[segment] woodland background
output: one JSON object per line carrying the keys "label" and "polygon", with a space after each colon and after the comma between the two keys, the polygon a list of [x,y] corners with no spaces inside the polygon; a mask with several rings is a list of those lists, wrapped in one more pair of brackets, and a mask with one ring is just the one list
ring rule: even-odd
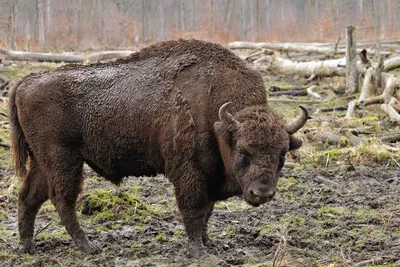
{"label": "woodland background", "polygon": [[[279,41],[284,42],[335,42],[339,36],[344,36],[344,28],[349,25],[357,25],[357,40],[385,39],[396,37],[400,22],[398,16],[400,9],[400,1],[395,0],[246,0],[0,0],[0,49],[34,51],[81,51],[139,47],[164,40],[179,38],[195,38],[208,40],[224,44],[237,40],[257,42]],[[380,32],[376,33],[374,27],[380,23]]]}

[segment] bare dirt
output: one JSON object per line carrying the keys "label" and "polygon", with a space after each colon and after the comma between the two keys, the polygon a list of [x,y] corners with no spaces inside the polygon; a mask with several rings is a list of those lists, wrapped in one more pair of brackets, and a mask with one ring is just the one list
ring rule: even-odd
{"label": "bare dirt", "polygon": [[[213,242],[207,251],[217,257],[196,261],[187,257],[186,252],[187,242],[175,202],[171,184],[162,175],[154,178],[144,177],[127,179],[121,187],[114,187],[102,179],[93,176],[87,177],[85,192],[78,211],[80,219],[90,239],[102,247],[102,252],[96,255],[87,255],[75,249],[74,244],[64,230],[56,213],[50,203],[45,203],[36,221],[36,232],[42,231],[35,238],[37,251],[35,255],[20,254],[17,250],[17,217],[16,189],[10,188],[15,182],[14,178],[7,179],[9,170],[2,170],[1,192],[12,191],[10,201],[4,200],[1,228],[0,260],[4,266],[146,266],[186,266],[192,264],[225,266],[236,265],[256,265],[271,266],[280,251],[284,256],[280,266],[328,266],[333,263],[337,266],[353,266],[358,262],[379,257],[400,258],[400,170],[383,166],[357,166],[355,170],[329,171],[312,168],[284,169],[279,185],[279,195],[269,204],[253,209],[238,197],[218,204],[210,220],[209,231]],[[88,211],[92,206],[89,201],[104,193],[101,203],[113,203],[110,207],[100,205],[97,211]],[[132,206],[124,206],[124,193],[132,194],[137,201]]]}

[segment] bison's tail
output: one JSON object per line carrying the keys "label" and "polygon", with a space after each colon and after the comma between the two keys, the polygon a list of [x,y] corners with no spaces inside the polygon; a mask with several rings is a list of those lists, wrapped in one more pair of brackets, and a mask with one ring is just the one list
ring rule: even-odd
{"label": "bison's tail", "polygon": [[10,94],[9,103],[10,120],[11,132],[10,131],[11,137],[11,144],[13,155],[13,162],[15,166],[16,174],[21,177],[24,177],[26,173],[26,165],[28,158],[28,145],[26,142],[25,137],[19,122],[18,114],[16,102],[16,95],[18,86],[21,84],[21,79],[11,90]]}

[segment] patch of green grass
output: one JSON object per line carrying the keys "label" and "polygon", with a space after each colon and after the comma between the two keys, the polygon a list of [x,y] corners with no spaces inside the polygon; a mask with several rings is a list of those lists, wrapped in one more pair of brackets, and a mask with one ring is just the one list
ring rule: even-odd
{"label": "patch of green grass", "polygon": [[41,207],[41,211],[45,213],[54,212],[56,212],[56,210],[53,204],[49,202],[47,203],[49,204],[44,205]]}
{"label": "patch of green grass", "polygon": [[145,228],[141,225],[135,225],[134,227],[135,231],[140,232],[144,232]]}
{"label": "patch of green grass", "polygon": [[225,200],[227,201],[220,201],[215,204],[214,209],[217,210],[224,210],[239,211],[246,210],[250,208],[250,206],[243,201],[229,200]]}
{"label": "patch of green grass", "polygon": [[164,234],[160,233],[161,234],[158,234],[155,238],[156,241],[161,242],[166,242],[168,241],[166,236]]}
{"label": "patch of green grass", "polygon": [[[6,149],[2,147],[0,147],[0,169],[4,169],[8,170],[13,168],[12,167],[11,153],[9,149]],[[10,142],[9,133],[7,129],[0,129],[0,141],[1,143],[10,144]]]}
{"label": "patch of green grass", "polygon": [[97,227],[96,230],[99,231],[105,232],[109,232],[110,230],[108,227],[104,226],[99,226],[101,227]]}
{"label": "patch of green grass", "polygon": [[371,243],[376,244],[380,246],[384,245],[387,238],[387,234],[384,230],[368,225],[369,226],[364,226],[360,228],[353,228],[349,233],[353,240],[353,245],[357,248],[362,250],[363,249],[369,244]]}
{"label": "patch of green grass", "polygon": [[285,192],[283,193],[282,194],[282,198],[285,200],[290,200],[288,201],[292,200],[295,200],[297,198],[296,195],[291,192]]}
{"label": "patch of green grass", "polygon": [[223,231],[226,233],[226,237],[229,238],[233,237],[235,235],[235,231],[234,227],[230,226],[226,226]]}
{"label": "patch of green grass", "polygon": [[[80,206],[82,210],[86,204],[93,216],[87,217],[97,223],[102,223],[108,221],[123,221],[128,223],[133,221],[145,223],[149,220],[151,215],[161,217],[166,213],[159,207],[153,207],[142,201],[138,192],[142,188],[138,186],[122,192],[114,192],[110,190],[98,189],[93,190],[85,194],[85,203]],[[112,228],[121,227],[120,224],[115,223]]]}
{"label": "patch of green grass", "polygon": [[279,228],[278,226],[271,224],[267,224],[269,225],[264,225],[260,227],[259,228],[260,231],[259,234],[261,237],[266,236],[268,236],[272,234],[275,235],[277,231],[278,233]]}
{"label": "patch of green grass", "polygon": [[335,216],[339,215],[343,215],[348,213],[348,209],[344,207],[335,207],[323,206],[317,210],[317,214],[320,215],[327,215],[327,214],[331,215],[335,215]]}
{"label": "patch of green grass", "polygon": [[292,226],[294,225],[297,226],[304,226],[306,222],[306,218],[305,217],[297,216],[292,216],[290,217],[283,217],[281,218],[281,222],[285,223]]}
{"label": "patch of green grass", "polygon": [[18,255],[17,254],[11,253],[4,251],[0,251],[0,261],[4,260],[13,259],[17,259],[18,257]]}
{"label": "patch of green grass", "polygon": [[2,209],[0,209],[0,221],[1,221],[7,217],[8,216],[6,211]]}
{"label": "patch of green grass", "polygon": [[297,184],[296,179],[293,177],[281,177],[278,181],[278,186],[277,184],[278,191],[282,192],[287,191],[288,191]]}
{"label": "patch of green grass", "polygon": [[70,237],[69,235],[64,228],[60,228],[59,230],[51,232],[48,232],[44,231],[36,235],[35,239],[43,240],[52,239],[69,239]]}
{"label": "patch of green grass", "polygon": [[183,230],[175,230],[174,232],[174,236],[181,238],[185,235],[185,231]]}
{"label": "patch of green grass", "polygon": [[[302,158],[301,165],[298,169],[309,167],[319,167],[326,166],[327,162],[331,167],[333,163],[338,166],[343,165],[343,163],[347,164],[350,160],[351,164],[363,163],[359,165],[368,165],[377,163],[386,164],[394,166],[400,161],[400,153],[391,152],[384,148],[380,141],[374,138],[372,138],[366,142],[353,147],[347,147],[324,150],[319,151],[314,147],[308,155]],[[361,169],[361,166],[357,167]]]}

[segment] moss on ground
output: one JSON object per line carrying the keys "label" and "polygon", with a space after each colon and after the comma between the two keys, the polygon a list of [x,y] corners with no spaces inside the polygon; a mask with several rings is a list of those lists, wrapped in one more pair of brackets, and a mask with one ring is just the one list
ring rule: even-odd
{"label": "moss on ground", "polygon": [[317,214],[320,215],[324,215],[335,216],[347,214],[348,212],[347,208],[343,207],[339,207],[323,206],[317,210]]}
{"label": "moss on ground", "polygon": [[59,240],[69,240],[70,238],[69,234],[66,231],[64,227],[57,227],[57,230],[51,231],[53,232],[45,231],[41,232],[36,235],[35,239],[40,240],[56,239]]}
{"label": "moss on ground", "polygon": [[83,213],[91,215],[87,217],[85,216],[82,218],[91,220],[95,223],[101,223],[109,221],[113,221],[112,229],[117,229],[121,228],[121,224],[118,224],[118,220],[128,224],[134,222],[145,223],[150,220],[152,215],[161,218],[165,215],[165,211],[155,205],[153,206],[149,205],[142,200],[138,191],[141,187],[134,187],[127,190],[121,191],[98,189],[92,190],[84,194],[84,201],[80,208]]}
{"label": "moss on ground", "polygon": [[245,202],[241,200],[235,199],[230,199],[228,200],[216,202],[214,208],[216,210],[220,210],[239,211],[246,210],[252,207]]}

